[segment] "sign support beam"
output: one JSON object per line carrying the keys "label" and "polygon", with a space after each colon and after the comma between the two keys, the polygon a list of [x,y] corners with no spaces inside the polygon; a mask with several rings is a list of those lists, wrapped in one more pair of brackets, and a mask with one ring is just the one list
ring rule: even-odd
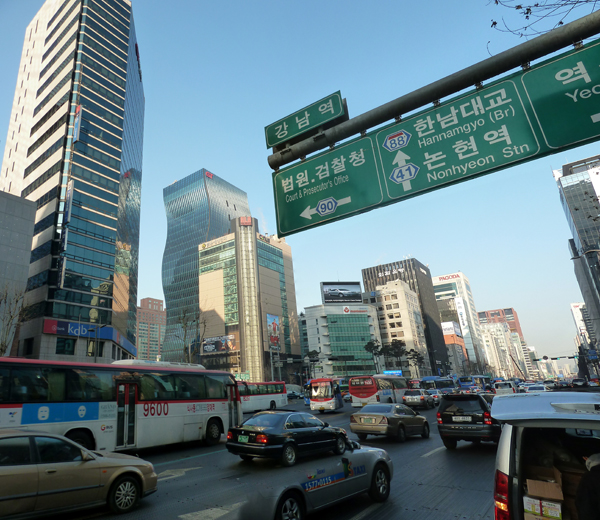
{"label": "sign support beam", "polygon": [[396,99],[376,108],[273,154],[268,157],[269,166],[274,170],[289,163],[355,135],[407,113],[497,76],[582,40],[600,33],[600,10],[517,46]]}

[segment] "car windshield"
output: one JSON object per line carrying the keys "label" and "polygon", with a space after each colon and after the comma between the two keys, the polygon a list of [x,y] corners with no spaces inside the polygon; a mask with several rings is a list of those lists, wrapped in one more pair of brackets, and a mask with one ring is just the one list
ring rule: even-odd
{"label": "car windshield", "polygon": [[326,382],[321,383],[316,383],[311,386],[312,392],[311,394],[312,398],[328,398],[332,397],[332,393],[331,384]]}
{"label": "car windshield", "polygon": [[371,404],[373,405],[367,405],[364,407],[362,409],[359,413],[390,413],[391,411],[392,405]]}
{"label": "car windshield", "polygon": [[505,389],[512,388],[512,385],[509,383],[495,383],[495,388],[498,389]]}
{"label": "car windshield", "polygon": [[442,400],[442,403],[440,405],[439,412],[470,412],[481,413],[482,409],[481,405],[478,399],[461,399],[457,400]]}
{"label": "car windshield", "polygon": [[416,396],[421,395],[421,391],[419,390],[407,390],[405,393],[405,395],[410,396]]}
{"label": "car windshield", "polygon": [[262,414],[257,414],[253,416],[244,422],[242,426],[252,426],[271,427],[275,427],[280,425],[284,416],[280,414],[266,413]]}
{"label": "car windshield", "polygon": [[436,395],[438,394],[438,390],[432,389],[434,390],[427,390],[427,392],[431,395]]}

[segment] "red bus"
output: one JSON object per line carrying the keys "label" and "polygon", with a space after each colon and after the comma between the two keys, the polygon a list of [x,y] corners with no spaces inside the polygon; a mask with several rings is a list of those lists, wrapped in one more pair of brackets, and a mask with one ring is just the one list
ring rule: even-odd
{"label": "red bus", "polygon": [[269,409],[273,410],[279,407],[288,405],[287,392],[285,382],[281,381],[262,382],[250,383],[251,382],[238,381],[237,385],[239,390],[242,406],[243,413]]}
{"label": "red bus", "polygon": [[310,410],[317,410],[321,413],[323,413],[327,410],[335,410],[343,407],[343,402],[339,382],[339,378],[320,378],[316,379],[312,379],[308,385],[308,390],[310,397]]}

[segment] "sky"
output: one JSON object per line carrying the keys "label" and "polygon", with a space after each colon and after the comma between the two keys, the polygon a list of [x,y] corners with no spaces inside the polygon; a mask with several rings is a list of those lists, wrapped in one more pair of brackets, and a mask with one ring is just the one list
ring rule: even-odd
{"label": "sky", "polygon": [[[167,229],[162,193],[165,186],[205,168],[247,192],[250,208],[263,233],[276,234],[274,198],[264,127],[340,89],[352,118],[523,42],[518,36],[491,29],[491,20],[505,17],[508,23],[518,23],[513,14],[486,0],[357,1],[237,0],[132,0],[145,92],[145,114],[138,300],[147,297],[163,299],[161,268]],[[575,329],[569,303],[582,301],[566,242],[571,238],[551,170],[600,153],[597,143],[562,152],[285,238],[292,248],[298,311],[322,303],[318,285],[323,281],[362,281],[360,269],[412,257],[429,266],[433,277],[461,271],[469,278],[477,311],[512,307],[517,311],[526,341],[542,355],[573,355]],[[25,30],[44,0],[0,0],[0,146],[4,148]],[[582,9],[575,16],[588,14]]]}

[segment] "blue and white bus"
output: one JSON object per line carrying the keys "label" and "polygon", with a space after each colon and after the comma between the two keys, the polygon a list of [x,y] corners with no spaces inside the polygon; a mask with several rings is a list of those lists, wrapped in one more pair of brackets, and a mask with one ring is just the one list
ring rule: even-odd
{"label": "blue and white bus", "polygon": [[458,383],[453,379],[449,377],[431,376],[425,376],[421,379],[420,386],[422,389],[429,390],[437,389],[441,393],[451,393],[458,389]]}
{"label": "blue and white bus", "polygon": [[467,376],[462,376],[458,378],[458,384],[460,385],[460,389],[467,390],[484,391],[489,388],[491,388],[491,380],[490,376],[484,375],[469,375]]}

